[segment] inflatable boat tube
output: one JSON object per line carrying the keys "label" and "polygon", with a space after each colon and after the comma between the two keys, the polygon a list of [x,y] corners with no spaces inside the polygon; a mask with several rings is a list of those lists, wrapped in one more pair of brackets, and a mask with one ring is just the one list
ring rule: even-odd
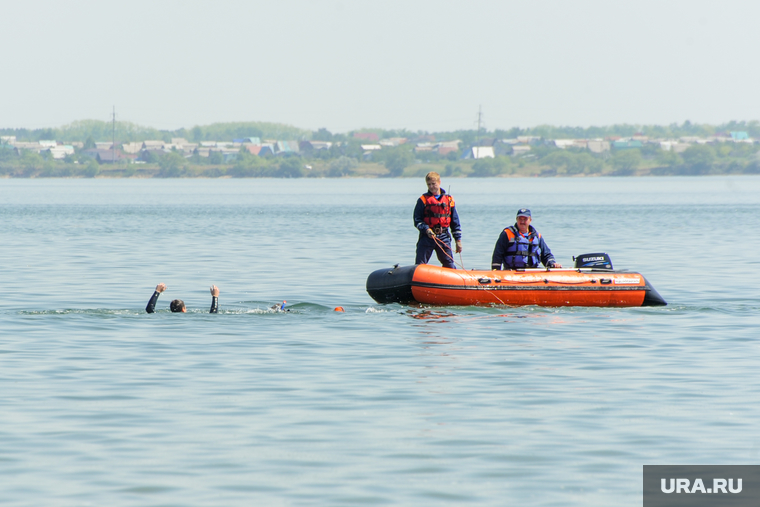
{"label": "inflatable boat tube", "polygon": [[378,303],[388,303],[468,306],[475,305],[485,306],[496,305],[522,306],[526,305],[549,306],[626,307],[653,306],[664,306],[666,302],[640,273],[590,268],[560,269],[535,269],[494,271],[484,270],[456,270],[430,265],[415,265],[376,270],[368,276],[366,287],[369,294]]}

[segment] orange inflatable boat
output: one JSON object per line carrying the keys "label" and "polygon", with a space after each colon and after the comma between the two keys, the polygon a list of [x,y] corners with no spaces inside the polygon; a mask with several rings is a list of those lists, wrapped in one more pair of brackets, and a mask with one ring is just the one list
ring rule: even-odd
{"label": "orange inflatable boat", "polygon": [[610,269],[596,267],[564,269],[534,269],[491,271],[485,270],[456,270],[430,265],[418,265],[378,270],[370,274],[367,280],[367,292],[377,303],[413,303],[466,306],[471,305],[512,305],[616,307],[661,306],[668,304],[640,273],[614,270],[609,262]]}

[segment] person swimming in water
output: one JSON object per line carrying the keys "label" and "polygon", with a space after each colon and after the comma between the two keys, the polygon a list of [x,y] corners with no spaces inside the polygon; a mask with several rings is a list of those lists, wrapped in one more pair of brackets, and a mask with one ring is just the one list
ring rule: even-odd
{"label": "person swimming in water", "polygon": [[285,308],[286,302],[286,301],[281,302],[283,303],[277,303],[271,307],[270,308],[270,309],[275,311],[276,312],[289,312],[290,310]]}
{"label": "person swimming in water", "polygon": [[[146,313],[155,313],[155,307],[161,293],[165,291],[167,287],[165,283],[160,283],[156,286],[155,290],[146,307]],[[210,311],[209,313],[218,313],[218,303],[219,289],[213,284],[210,289],[212,300]],[[185,313],[187,310],[184,302],[179,299],[171,300],[170,307],[171,312],[176,313]]]}

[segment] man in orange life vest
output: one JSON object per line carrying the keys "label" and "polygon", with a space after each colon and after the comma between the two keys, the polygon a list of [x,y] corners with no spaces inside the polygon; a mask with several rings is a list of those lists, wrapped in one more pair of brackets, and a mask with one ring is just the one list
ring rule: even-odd
{"label": "man in orange life vest", "polygon": [[504,269],[514,269],[535,268],[539,266],[539,262],[548,268],[561,268],[562,266],[556,262],[548,246],[542,237],[531,224],[532,219],[530,209],[522,208],[517,212],[516,223],[502,231],[496,244],[492,257],[492,269],[500,270],[503,263]]}
{"label": "man in orange life vest", "polygon": [[461,235],[461,227],[455,205],[454,199],[441,188],[440,174],[431,171],[424,177],[429,191],[418,198],[414,211],[414,225],[420,232],[416,248],[416,257],[415,264],[427,264],[434,250],[442,265],[447,268],[456,269],[451,244],[451,234],[455,240],[457,254],[462,251]]}

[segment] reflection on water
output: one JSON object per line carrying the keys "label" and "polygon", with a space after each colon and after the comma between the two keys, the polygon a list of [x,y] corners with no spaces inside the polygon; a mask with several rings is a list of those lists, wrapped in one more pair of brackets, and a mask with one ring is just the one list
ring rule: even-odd
{"label": "reflection on water", "polygon": [[406,311],[407,315],[415,319],[424,320],[428,320],[440,322],[449,322],[446,317],[454,317],[456,314],[441,310],[413,310],[411,309]]}

